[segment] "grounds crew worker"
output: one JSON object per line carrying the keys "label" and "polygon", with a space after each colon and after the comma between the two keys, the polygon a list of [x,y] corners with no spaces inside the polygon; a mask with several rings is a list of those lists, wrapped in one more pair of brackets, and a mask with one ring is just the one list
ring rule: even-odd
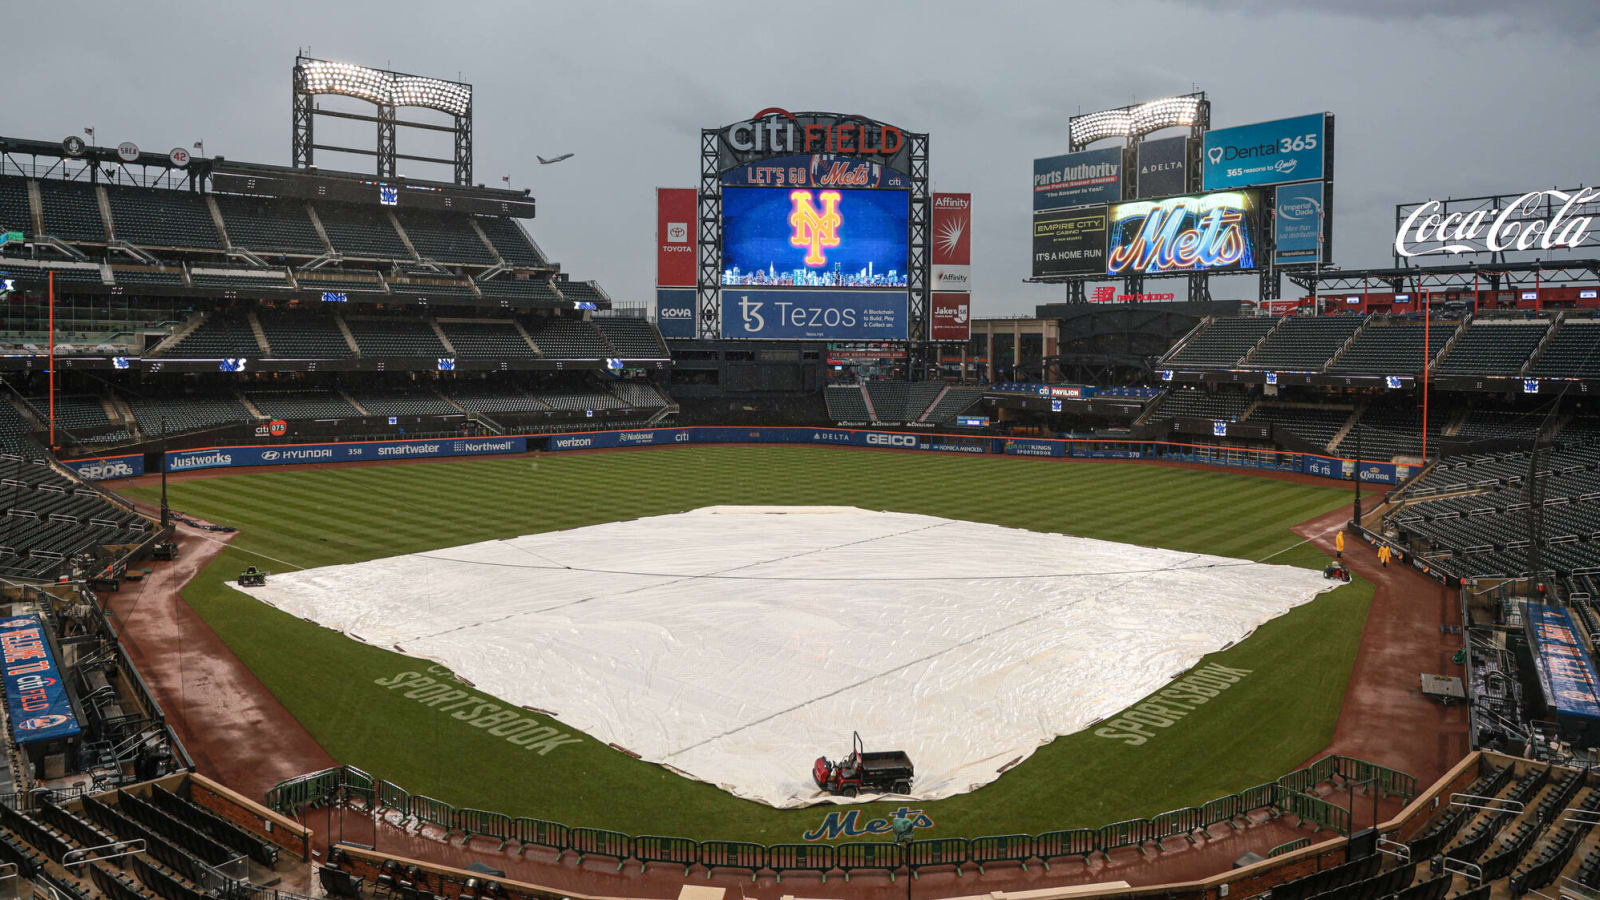
{"label": "grounds crew worker", "polygon": [[1387,567],[1389,561],[1391,557],[1391,551],[1389,545],[1385,544],[1381,544],[1378,550],[1378,558],[1383,567]]}
{"label": "grounds crew worker", "polygon": [[1335,543],[1336,547],[1336,555],[1341,558],[1345,544],[1345,538],[1342,530],[1336,533],[1336,539]]}

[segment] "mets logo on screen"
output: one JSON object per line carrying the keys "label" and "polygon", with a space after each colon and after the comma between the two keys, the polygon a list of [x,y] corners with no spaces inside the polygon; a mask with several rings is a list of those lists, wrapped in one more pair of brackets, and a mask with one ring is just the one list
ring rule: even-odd
{"label": "mets logo on screen", "polygon": [[1115,275],[1132,272],[1153,273],[1235,267],[1247,269],[1254,267],[1251,240],[1251,195],[1234,192],[1222,192],[1195,197],[1179,197],[1161,201],[1124,203],[1112,207],[1107,256],[1107,274]]}
{"label": "mets logo on screen", "polygon": [[791,211],[788,221],[793,229],[789,239],[791,246],[806,248],[807,252],[804,261],[809,268],[826,265],[826,257],[822,248],[837,247],[840,243],[839,228],[842,223],[842,217],[838,209],[841,195],[838,191],[822,191],[818,196],[821,206],[820,211],[812,202],[812,192],[808,190],[795,190],[790,193]]}

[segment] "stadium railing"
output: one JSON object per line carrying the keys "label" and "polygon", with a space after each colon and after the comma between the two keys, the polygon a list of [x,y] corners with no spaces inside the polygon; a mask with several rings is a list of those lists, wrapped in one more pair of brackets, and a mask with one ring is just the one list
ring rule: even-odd
{"label": "stadium railing", "polygon": [[344,805],[370,812],[400,811],[407,823],[441,829],[445,838],[460,833],[464,845],[479,837],[499,841],[502,849],[509,844],[544,847],[557,852],[616,859],[619,872],[630,859],[644,868],[653,863],[720,869],[775,873],[810,872],[821,874],[873,870],[891,874],[906,867],[915,878],[919,869],[936,866],[975,867],[982,873],[988,864],[1015,863],[1025,868],[1034,859],[1048,867],[1051,859],[1105,855],[1120,848],[1155,846],[1172,837],[1193,838],[1220,823],[1236,826],[1252,814],[1266,809],[1269,819],[1291,814],[1304,825],[1348,835],[1351,827],[1350,811],[1310,793],[1311,788],[1338,780],[1408,801],[1418,796],[1415,778],[1350,756],[1328,756],[1281,778],[1204,804],[1102,826],[1024,834],[914,840],[907,843],[861,842],[765,845],[741,841],[693,839],[666,835],[631,835],[594,827],[571,827],[555,822],[455,807],[434,798],[414,794],[352,766],[335,767],[284,781],[266,793],[266,805],[291,818],[304,810]]}

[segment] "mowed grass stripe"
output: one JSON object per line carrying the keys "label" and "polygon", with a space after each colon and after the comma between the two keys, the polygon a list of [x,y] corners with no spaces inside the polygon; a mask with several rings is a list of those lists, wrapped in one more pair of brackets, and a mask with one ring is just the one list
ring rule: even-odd
{"label": "mowed grass stripe", "polygon": [[[1298,485],[1226,472],[1064,461],[926,456],[807,447],[716,447],[712,446],[321,470],[288,470],[177,483],[170,489],[174,508],[243,530],[183,595],[334,757],[454,804],[632,832],[768,842],[792,841],[821,821],[827,809],[776,811],[636,760],[586,739],[540,757],[372,683],[376,680],[429,664],[356,642],[245,598],[224,584],[261,552],[304,566],[328,565],[721,504],[846,505],[950,517],[1194,552],[1255,558],[1296,544],[1290,526],[1343,504],[1347,495],[1339,488]],[[1284,773],[1327,744],[1372,592],[1358,581],[1266,624],[1253,637],[1209,659],[1253,673],[1143,746],[1131,747],[1086,731],[1055,740],[985,789],[924,806],[937,824],[927,837],[1029,832],[1110,822],[1207,800]],[[1319,567],[1323,557],[1307,545],[1272,561]],[[837,745],[804,749],[837,755],[849,741],[846,722]],[[157,488],[129,492],[154,498]]]}

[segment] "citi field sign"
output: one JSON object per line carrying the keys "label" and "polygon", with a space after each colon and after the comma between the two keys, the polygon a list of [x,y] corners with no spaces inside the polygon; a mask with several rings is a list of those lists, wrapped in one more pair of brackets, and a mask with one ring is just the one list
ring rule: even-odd
{"label": "citi field sign", "polygon": [[801,154],[829,154],[872,158],[903,172],[909,142],[907,134],[900,128],[859,115],[816,112],[793,113],[780,107],[768,107],[748,118],[719,129],[719,168],[725,171],[752,159]]}
{"label": "citi field sign", "polygon": [[1573,249],[1595,243],[1593,210],[1600,201],[1600,188],[1581,188],[1574,190],[1545,190],[1525,193],[1503,207],[1449,212],[1440,201],[1432,200],[1417,205],[1397,229],[1394,244],[1396,254],[1406,257],[1441,254],[1468,254],[1509,251],[1547,251]]}

